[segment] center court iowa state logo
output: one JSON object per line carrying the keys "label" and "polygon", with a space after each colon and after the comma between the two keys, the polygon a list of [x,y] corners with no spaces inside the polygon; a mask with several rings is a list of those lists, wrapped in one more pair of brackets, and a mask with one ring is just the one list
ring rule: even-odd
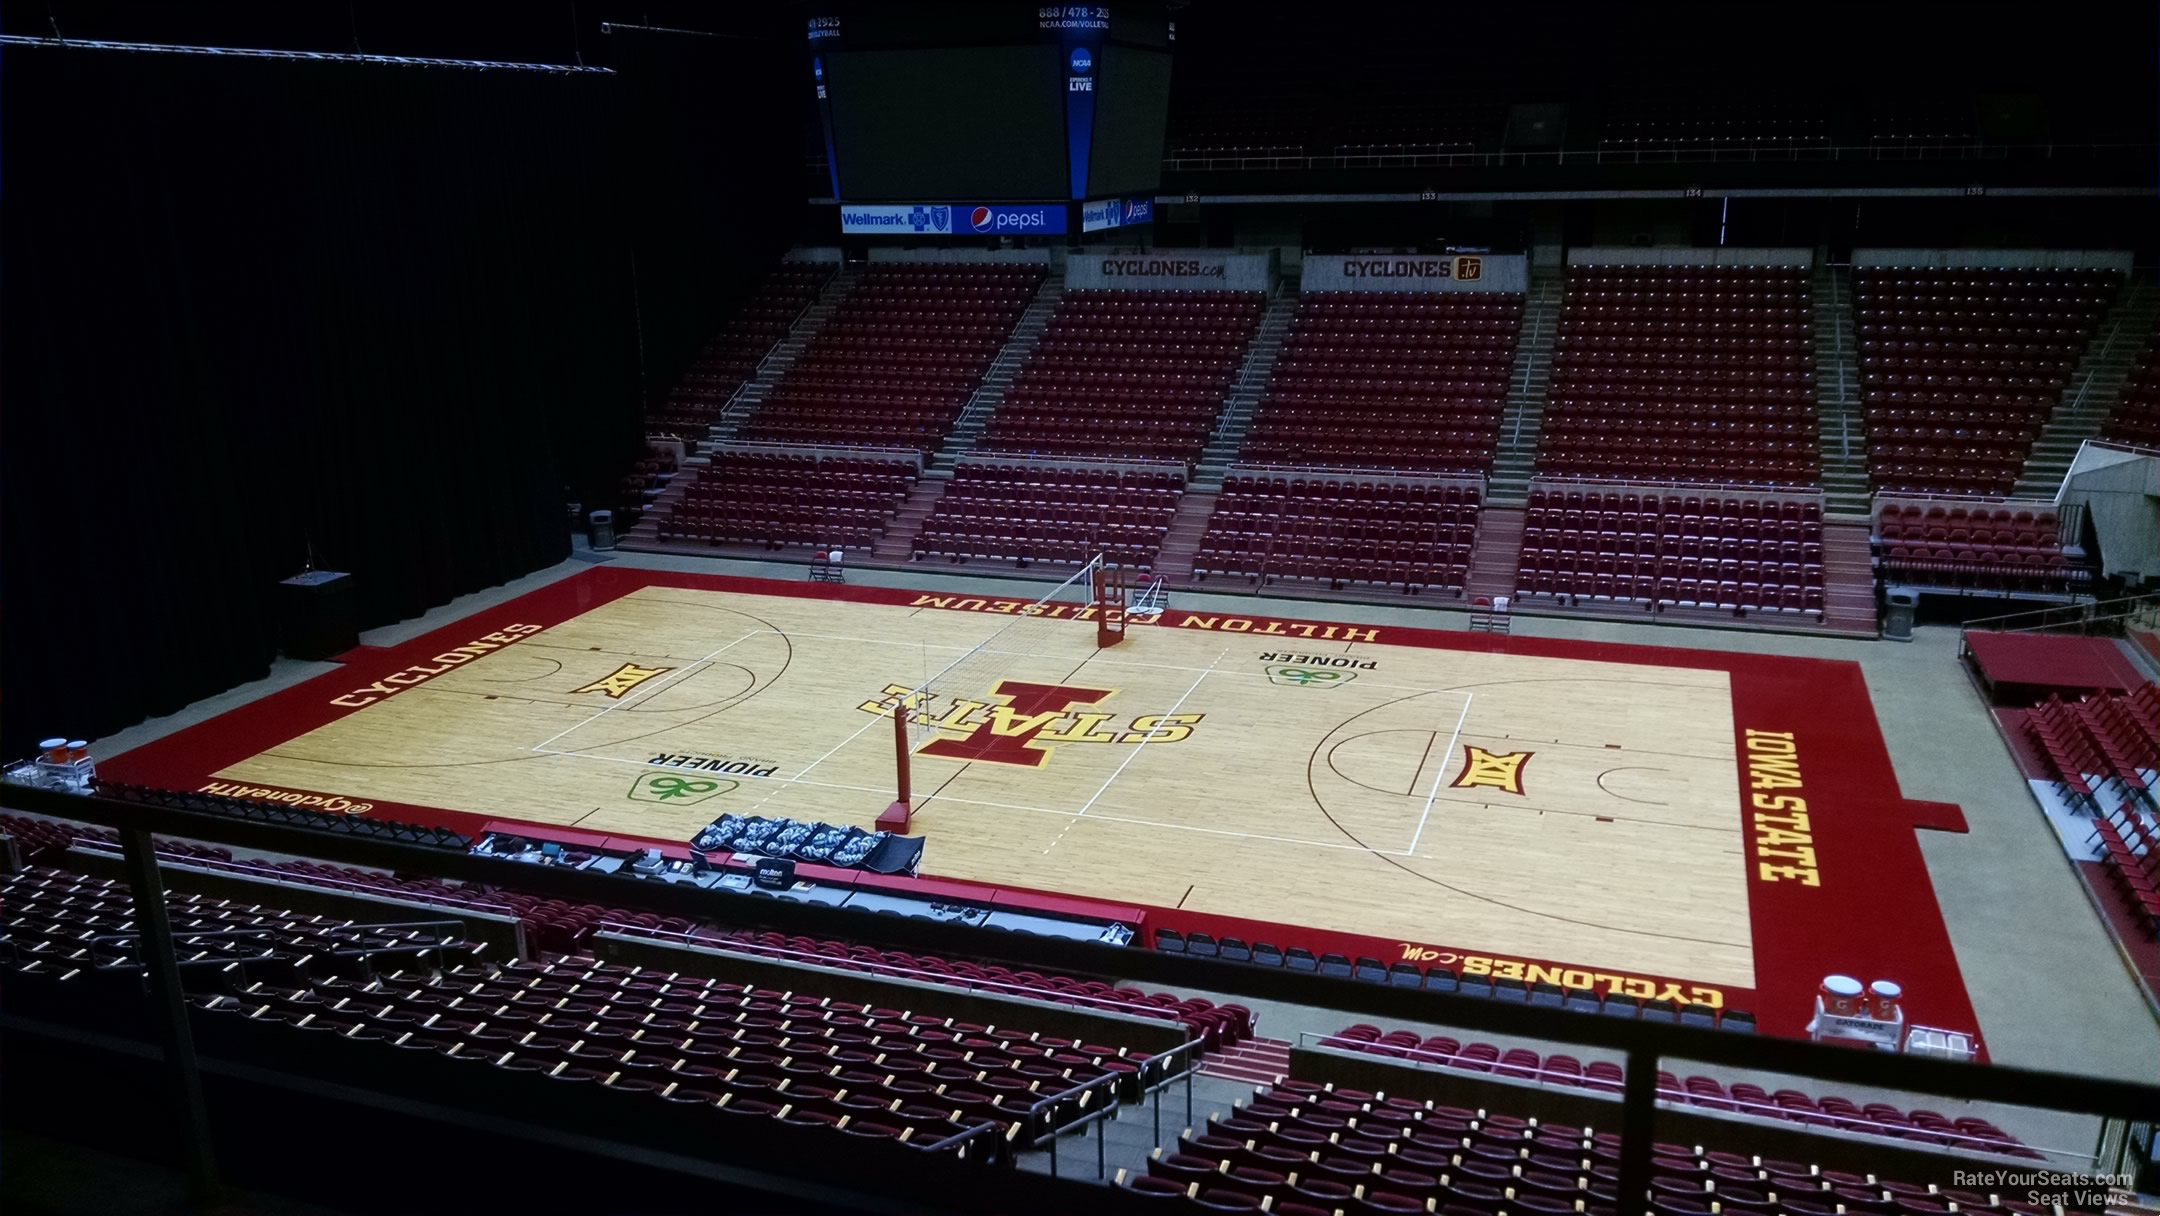
{"label": "center court iowa state logo", "polygon": [[1183,742],[1206,716],[1198,712],[1137,715],[1122,727],[1116,726],[1117,713],[1094,708],[1117,694],[1116,690],[1000,679],[989,694],[1003,703],[937,694],[927,695],[903,685],[886,685],[878,697],[857,705],[860,711],[888,717],[901,698],[909,698],[911,720],[939,736],[916,750],[919,755],[1040,769],[1054,753],[1049,745],[1066,743],[1138,745]]}

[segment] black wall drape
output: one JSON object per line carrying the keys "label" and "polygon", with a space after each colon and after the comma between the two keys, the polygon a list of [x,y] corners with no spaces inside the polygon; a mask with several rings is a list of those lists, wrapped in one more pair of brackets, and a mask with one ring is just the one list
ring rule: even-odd
{"label": "black wall drape", "polygon": [[274,651],[270,591],[305,562],[356,573],[366,624],[384,623],[560,560],[567,552],[563,498],[597,495],[639,446],[636,311],[616,170],[620,126],[618,80],[609,76],[10,46],[0,60],[0,458],[0,755],[48,732],[94,737],[261,674]]}
{"label": "black wall drape", "polygon": [[606,49],[622,83],[622,175],[641,306],[645,387],[648,400],[664,395],[723,319],[798,235],[805,207],[801,183],[801,124],[807,104],[807,56],[798,43],[760,38],[682,34],[616,26]]}

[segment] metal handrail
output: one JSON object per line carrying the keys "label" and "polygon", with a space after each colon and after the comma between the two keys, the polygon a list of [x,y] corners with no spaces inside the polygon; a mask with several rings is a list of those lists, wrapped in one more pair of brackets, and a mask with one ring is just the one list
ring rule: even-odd
{"label": "metal handrail", "polygon": [[954,1151],[967,1142],[984,1135],[995,1136],[998,1130],[998,1124],[991,1121],[985,1121],[974,1125],[966,1130],[924,1145],[910,1147],[919,1147],[926,1151],[937,1152]]}
{"label": "metal handrail", "polygon": [[973,465],[1009,465],[1050,469],[1063,468],[1123,472],[1173,472],[1183,478],[1187,467],[1184,461],[1148,459],[1093,459],[1082,457],[1067,457],[1018,452],[972,451],[955,456],[954,466]]}
{"label": "metal handrail", "polygon": [[[2020,632],[2075,626],[2087,629],[2095,625],[2160,618],[2160,593],[2052,606],[1972,620],[1963,624],[1962,633],[1985,632],[1991,633]],[[2034,624],[2013,626],[2007,623],[2028,618],[2060,617],[2067,612],[2076,616],[2055,623],[2043,619]]]}
{"label": "metal handrail", "polygon": [[[413,902],[426,902],[470,912],[514,918],[520,914],[507,903],[487,903],[483,893],[447,895],[440,893],[419,894],[409,890],[376,884],[340,875],[299,875],[270,866],[237,859],[196,856],[179,851],[160,848],[158,852],[161,859],[178,865],[359,895]],[[122,852],[118,843],[90,838],[77,838],[73,847],[116,857]]]}
{"label": "metal handrail", "polygon": [[760,454],[809,456],[821,461],[828,459],[875,459],[900,461],[914,464],[919,472],[923,464],[923,454],[919,449],[872,446],[855,447],[774,441],[729,439],[708,443],[701,454],[708,456],[723,454]]}
{"label": "metal handrail", "polygon": [[1771,487],[1744,484],[1704,482],[1662,481],[1642,479],[1620,479],[1590,475],[1538,474],[1531,479],[1528,489],[1534,490],[1541,487],[1596,488],[1620,490],[1671,490],[1751,495],[1760,499],[1823,503],[1825,494],[1818,489]]}
{"label": "metal handrail", "polygon": [[[2144,289],[2144,282],[2133,279],[2128,289],[2111,310],[2112,315],[2100,349],[2088,356],[2081,356],[2085,372],[2075,394],[2066,406],[2055,412],[2056,417],[2073,413],[2082,408],[2093,381],[2099,374],[2101,361],[2105,359],[2121,335],[2127,318],[2123,315],[2132,298],[2139,297]],[[2147,336],[2141,333],[2135,336],[2141,339]]]}
{"label": "metal handrail", "polygon": [[1482,475],[1458,473],[1433,473],[1348,467],[1318,467],[1309,465],[1234,462],[1224,467],[1224,479],[1240,474],[1259,476],[1285,476],[1350,481],[1359,484],[1397,484],[1456,485],[1478,489],[1482,498],[1488,487],[1488,479]]}
{"label": "metal handrail", "polygon": [[1104,1120],[1114,1118],[1121,1105],[1116,1094],[1116,1085],[1124,1079],[1120,1074],[1111,1073],[1042,1099],[1028,1106],[1027,1115],[1031,1122],[1061,1104],[1077,1099],[1084,1109],[1088,1100],[1084,1095],[1099,1089],[1109,1089],[1109,1097],[1105,1104],[1074,1119],[1049,1125],[1042,1134],[1030,1142],[1030,1147],[1049,1148],[1051,1176],[1058,1177],[1058,1142],[1067,1134],[1091,1125],[1096,1127],[1098,1154],[1098,1179],[1106,1172],[1106,1138],[1102,1125]]}
{"label": "metal handrail", "polygon": [[2089,446],[2106,450],[2122,451],[2140,455],[2160,457],[2160,447],[2142,445],[2119,440],[2100,438],[2091,438],[2082,441],[2081,447]]}

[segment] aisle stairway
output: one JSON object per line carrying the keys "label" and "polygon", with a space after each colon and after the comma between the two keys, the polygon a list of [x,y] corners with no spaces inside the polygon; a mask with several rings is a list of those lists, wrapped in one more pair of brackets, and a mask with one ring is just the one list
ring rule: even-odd
{"label": "aisle stairway", "polygon": [[1542,420],[1550,387],[1551,371],[1562,302],[1563,279],[1561,269],[1533,267],[1513,364],[1505,410],[1487,501],[1518,507],[1526,501],[1528,485],[1533,470]]}
{"label": "aisle stairway", "polygon": [[1817,264],[1811,287],[1813,348],[1815,363],[1822,474],[1826,512],[1833,515],[1866,515],[1869,501],[1865,417],[1854,325],[1851,267]]}
{"label": "aisle stairway", "polygon": [[[730,399],[709,433],[709,442],[724,442],[733,438],[741,423],[753,413],[792,366],[860,277],[861,266],[844,262],[840,268],[760,364],[755,375],[745,382]],[[709,447],[709,443],[699,446],[700,452]]]}
{"label": "aisle stairway", "polygon": [[937,500],[951,483],[949,475],[926,475],[919,478],[871,552],[873,559],[884,562],[904,563],[912,560],[912,546],[924,522],[931,515]]}
{"label": "aisle stairway", "polygon": [[1197,548],[1205,532],[1207,521],[1216,503],[1218,492],[1211,491],[1189,491],[1183,495],[1169,524],[1160,550],[1152,566],[1153,572],[1169,586],[1183,585],[1189,580]]}
{"label": "aisle stairway", "polygon": [[1212,1053],[1204,1058],[1200,1071],[1201,1075],[1234,1081],[1267,1084],[1289,1074],[1289,1052],[1292,1045],[1289,1041],[1255,1037],[1239,1043],[1224,1051]]}
{"label": "aisle stairway", "polygon": [[2160,289],[2149,272],[2132,276],[2084,352],[2061,401],[2042,430],[2014,491],[2021,498],[2053,498],[2082,442],[2095,437],[2118,400],[2160,318]]}
{"label": "aisle stairway", "polygon": [[1053,265],[954,425],[941,450],[932,457],[930,469],[947,476],[960,456],[967,455],[981,436],[992,414],[996,411],[1042,337],[1064,291],[1065,277],[1063,265]]}
{"label": "aisle stairway", "polygon": [[1299,295],[1287,281],[1269,301],[1253,341],[1248,347],[1224,409],[1209,440],[1195,474],[1194,483],[1219,490],[1227,466],[1234,462],[1264,395],[1300,299]]}
{"label": "aisle stairway", "polygon": [[1876,587],[1869,540],[1869,524],[1832,521],[1825,521],[1823,540],[1825,627],[1838,632],[1871,637],[1879,635]]}
{"label": "aisle stairway", "polygon": [[1465,591],[1468,598],[1513,595],[1518,575],[1526,514],[1523,508],[1509,507],[1497,508],[1488,506],[1480,514],[1478,532]]}

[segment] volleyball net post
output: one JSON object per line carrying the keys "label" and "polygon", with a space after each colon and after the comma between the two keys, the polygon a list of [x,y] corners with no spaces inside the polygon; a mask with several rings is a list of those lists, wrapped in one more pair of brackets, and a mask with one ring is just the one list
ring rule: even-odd
{"label": "volleyball net post", "polygon": [[1093,572],[1092,601],[1096,614],[1098,648],[1108,648],[1123,642],[1127,620],[1131,586],[1129,573],[1122,567],[1103,564],[1098,559]]}
{"label": "volleyball net post", "polygon": [[911,708],[904,699],[895,705],[892,716],[895,724],[896,797],[878,817],[876,823],[879,829],[905,835],[909,829],[912,815],[911,792],[911,750],[908,723]]}

